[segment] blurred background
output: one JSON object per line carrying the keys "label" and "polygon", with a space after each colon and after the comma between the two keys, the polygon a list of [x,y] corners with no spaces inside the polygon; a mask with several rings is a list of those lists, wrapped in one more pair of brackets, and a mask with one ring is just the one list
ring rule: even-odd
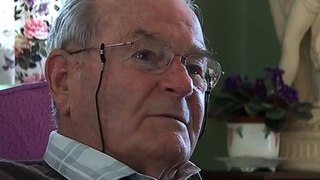
{"label": "blurred background", "polygon": [[[272,17],[270,12],[268,0],[203,0],[196,1],[202,12],[203,16],[203,29],[210,46],[216,52],[215,56],[222,66],[226,76],[232,75],[236,74],[246,76],[251,79],[262,76],[264,72],[263,69],[267,67],[277,67],[280,59],[280,45],[277,39]],[[198,145],[191,160],[204,170],[215,171],[225,170],[224,165],[220,162],[216,161],[215,158],[220,157],[227,157],[226,131],[226,127],[225,123],[215,121],[214,119],[209,119],[207,123],[206,130],[204,134],[199,141]],[[212,97],[217,92],[222,84],[222,79],[213,92]]]}

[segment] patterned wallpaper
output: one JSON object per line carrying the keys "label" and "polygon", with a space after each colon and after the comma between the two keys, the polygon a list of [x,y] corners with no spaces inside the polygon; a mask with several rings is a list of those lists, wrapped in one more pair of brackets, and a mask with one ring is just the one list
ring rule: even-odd
{"label": "patterned wallpaper", "polygon": [[0,22],[0,84],[15,84],[35,82],[44,80],[44,64],[47,53],[45,49],[48,32],[51,26],[58,14],[63,4],[63,0],[2,0],[0,7],[0,14],[2,19]]}

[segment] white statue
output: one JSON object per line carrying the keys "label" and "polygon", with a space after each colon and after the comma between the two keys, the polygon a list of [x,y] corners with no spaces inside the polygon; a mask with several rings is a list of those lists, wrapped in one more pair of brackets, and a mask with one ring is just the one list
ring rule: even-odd
{"label": "white statue", "polygon": [[[269,0],[270,7],[276,29],[277,35],[282,47],[282,54],[279,67],[285,71],[284,77],[284,81],[293,87],[298,91],[300,100],[305,101],[312,102],[316,107],[320,107],[320,12],[320,0]],[[308,124],[311,124],[316,131],[320,131],[320,109],[315,109],[313,113],[314,117]]]}

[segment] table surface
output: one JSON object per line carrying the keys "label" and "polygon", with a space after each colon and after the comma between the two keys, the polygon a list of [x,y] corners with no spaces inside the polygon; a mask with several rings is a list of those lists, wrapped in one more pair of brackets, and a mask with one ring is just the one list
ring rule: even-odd
{"label": "table surface", "polygon": [[222,179],[235,180],[320,180],[320,173],[304,172],[254,172],[250,173],[236,172],[222,172],[206,171],[202,171],[201,173],[203,180],[218,180]]}

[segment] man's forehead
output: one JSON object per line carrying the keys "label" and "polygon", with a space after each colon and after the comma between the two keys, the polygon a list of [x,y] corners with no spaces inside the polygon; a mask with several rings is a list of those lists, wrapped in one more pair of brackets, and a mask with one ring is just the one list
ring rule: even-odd
{"label": "man's forehead", "polygon": [[113,16],[113,18],[117,18],[117,17],[121,20],[123,16],[130,17],[140,17],[149,16],[164,17],[162,16],[168,17],[175,18],[179,17],[184,19],[188,13],[194,13],[189,7],[184,0],[97,0],[97,7],[100,11],[100,15],[109,16]]}
{"label": "man's forehead", "polygon": [[[100,6],[106,10],[99,13],[102,17],[101,31],[102,31],[104,35],[113,32],[110,39],[105,36],[106,40],[117,41],[122,40],[120,41],[134,40],[139,37],[152,36],[160,37],[163,40],[168,40],[168,33],[175,33],[177,34],[170,37],[177,36],[184,33],[180,31],[189,31],[192,36],[196,39],[197,45],[203,49],[204,45],[202,31],[200,25],[196,16],[186,3],[182,0],[158,0],[154,1],[146,0],[103,0],[104,2]],[[169,25],[170,28],[162,27]],[[171,28],[171,25],[176,27]]]}
{"label": "man's forehead", "polygon": [[140,23],[144,23],[143,21],[155,21],[161,22],[166,21],[172,23],[180,23],[192,28],[194,28],[194,26],[198,20],[197,16],[184,0],[101,0],[106,3],[101,6],[104,11],[102,9],[101,16],[108,17],[107,21],[112,21],[117,22],[125,27],[129,23],[133,22]]}

